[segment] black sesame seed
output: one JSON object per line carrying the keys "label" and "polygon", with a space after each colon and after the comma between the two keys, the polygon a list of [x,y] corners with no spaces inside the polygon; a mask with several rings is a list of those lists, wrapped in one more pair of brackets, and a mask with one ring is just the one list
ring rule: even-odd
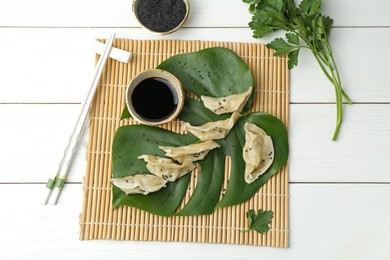
{"label": "black sesame seed", "polygon": [[137,1],[135,8],[136,13],[138,18],[143,25],[153,31],[160,32],[166,32],[171,30],[177,27],[183,20],[185,16],[186,12],[186,6],[184,1],[170,0],[161,0],[157,1],[153,0],[145,0],[141,1]]}

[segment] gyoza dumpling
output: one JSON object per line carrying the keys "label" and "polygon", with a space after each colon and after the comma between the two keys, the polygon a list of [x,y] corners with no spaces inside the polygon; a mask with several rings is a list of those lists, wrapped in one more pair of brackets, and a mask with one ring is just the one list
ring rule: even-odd
{"label": "gyoza dumpling", "polygon": [[203,141],[221,139],[225,138],[226,136],[234,125],[237,120],[241,115],[237,112],[233,112],[232,116],[228,119],[211,122],[209,122],[203,125],[199,126],[191,126],[188,122],[184,124],[184,129],[191,133],[201,140]]}
{"label": "gyoza dumpling", "polygon": [[217,148],[221,147],[220,146],[219,144],[213,141],[207,141],[200,143],[196,144],[192,144],[185,146],[177,147],[163,146],[159,146],[159,148],[163,150],[166,154],[165,155],[170,157],[179,162],[182,163],[186,161],[194,161],[203,160],[210,150]]}
{"label": "gyoza dumpling", "polygon": [[161,178],[170,182],[174,182],[177,179],[185,175],[195,169],[196,165],[191,161],[186,161],[182,164],[176,164],[173,160],[165,158],[149,155],[142,155],[137,158],[142,159],[147,162],[146,166],[149,171],[153,174]]}
{"label": "gyoza dumpling", "polygon": [[245,181],[250,184],[254,181],[268,169],[271,165],[273,161],[274,157],[274,150],[273,143],[271,137],[266,134],[264,130],[255,125],[251,123],[246,123],[244,127],[245,131],[245,144],[243,150],[243,158],[246,163],[245,174]]}
{"label": "gyoza dumpling", "polygon": [[236,94],[225,97],[220,97],[218,98],[206,96],[201,96],[201,100],[203,101],[204,106],[213,112],[219,115],[236,111],[240,113],[248,100],[252,92],[252,87],[250,87],[247,91],[239,94]]}
{"label": "gyoza dumpling", "polygon": [[123,178],[115,178],[111,179],[112,184],[119,188],[127,194],[141,194],[146,195],[150,193],[155,192],[166,186],[167,180],[165,180],[156,176],[148,174],[141,174],[137,175],[128,176]]}

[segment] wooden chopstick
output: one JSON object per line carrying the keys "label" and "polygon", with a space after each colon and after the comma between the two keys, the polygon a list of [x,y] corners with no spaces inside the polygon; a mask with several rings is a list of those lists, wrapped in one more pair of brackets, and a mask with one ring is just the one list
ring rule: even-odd
{"label": "wooden chopstick", "polygon": [[98,62],[96,66],[92,82],[89,90],[85,100],[82,104],[82,108],[76,124],[64,153],[63,157],[60,163],[56,174],[49,178],[46,187],[47,193],[43,203],[45,205],[47,204],[54,190],[54,199],[51,204],[56,204],[61,193],[63,187],[76,150],[79,144],[81,135],[84,129],[86,124],[89,111],[91,106],[92,100],[96,91],[100,78],[106,63],[109,57],[115,35],[116,34],[112,34],[107,41],[105,49]]}

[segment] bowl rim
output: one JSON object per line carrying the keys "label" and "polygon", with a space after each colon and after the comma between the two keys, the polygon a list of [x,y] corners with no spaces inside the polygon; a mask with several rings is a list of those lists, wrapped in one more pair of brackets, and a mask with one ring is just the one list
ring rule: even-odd
{"label": "bowl rim", "polygon": [[[148,69],[141,72],[134,77],[130,82],[127,87],[125,95],[126,101],[126,105],[132,117],[137,121],[143,124],[153,126],[164,124],[169,122],[175,119],[180,113],[184,105],[184,98],[185,100],[184,90],[180,81],[171,73],[167,71],[159,69]],[[131,99],[131,95],[135,87],[143,80],[147,78],[151,78],[152,77],[158,77],[162,78],[166,80],[171,84],[175,91],[177,96],[177,101],[178,103],[175,111],[168,117],[162,120],[156,121],[149,121],[143,118],[137,113],[132,105]]]}

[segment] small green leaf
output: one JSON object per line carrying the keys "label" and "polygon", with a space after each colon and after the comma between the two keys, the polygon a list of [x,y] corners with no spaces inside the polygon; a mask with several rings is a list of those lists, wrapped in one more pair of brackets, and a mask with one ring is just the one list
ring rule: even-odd
{"label": "small green leaf", "polygon": [[261,2],[261,4],[268,5],[268,6],[273,8],[276,11],[281,12],[283,10],[283,6],[284,6],[283,0],[264,0],[259,2]]}
{"label": "small green leaf", "polygon": [[299,7],[303,14],[308,15],[306,16],[311,16],[319,13],[321,7],[322,1],[323,0],[304,0],[300,3]]}
{"label": "small green leaf", "polygon": [[271,211],[263,211],[261,208],[256,214],[254,210],[252,208],[251,210],[247,212],[246,216],[248,221],[249,230],[254,230],[262,234],[266,232],[270,229],[270,225],[275,214]]}
{"label": "small green leaf", "polygon": [[249,11],[250,13],[254,13],[256,8],[256,5],[260,3],[262,1],[260,0],[243,0],[243,2],[248,4],[250,5],[249,7]]}
{"label": "small green leaf", "polygon": [[288,67],[290,71],[293,67],[298,65],[298,61],[299,49],[292,51],[288,54]]}
{"label": "small green leaf", "polygon": [[127,107],[127,106],[126,104],[122,112],[120,120],[126,119],[131,117],[131,115]]}
{"label": "small green leaf", "polygon": [[298,46],[300,45],[299,36],[297,34],[293,33],[286,33],[286,36],[287,40],[290,44],[294,44]]}
{"label": "small green leaf", "polygon": [[296,6],[294,0],[287,0],[285,3],[285,13],[286,17],[290,20],[296,17],[297,13],[296,10]]}
{"label": "small green leaf", "polygon": [[260,23],[254,22],[253,21],[248,24],[251,29],[252,29],[253,33],[253,37],[258,39],[262,38],[271,32],[272,32],[272,28],[271,30],[270,28],[259,24]]}
{"label": "small green leaf", "polygon": [[322,40],[324,40],[329,36],[331,28],[333,24],[333,20],[330,17],[321,15],[318,18],[317,22],[316,33],[316,37]]}
{"label": "small green leaf", "polygon": [[257,4],[261,2],[261,0],[243,0],[244,3],[251,4]]}
{"label": "small green leaf", "polygon": [[267,43],[267,47],[275,50],[276,51],[274,55],[277,56],[290,52],[294,47],[281,38],[277,38],[268,44]]}

